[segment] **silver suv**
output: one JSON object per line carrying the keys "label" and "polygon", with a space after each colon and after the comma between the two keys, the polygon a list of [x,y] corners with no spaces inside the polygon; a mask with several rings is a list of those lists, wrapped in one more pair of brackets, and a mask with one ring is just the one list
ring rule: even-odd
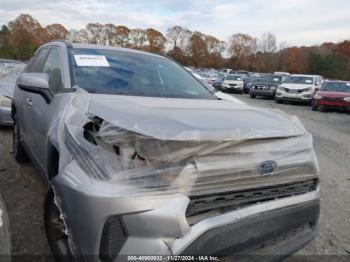
{"label": "silver suv", "polygon": [[45,205],[45,223],[47,235],[53,254],[89,261],[111,261],[120,258],[119,255],[213,255],[220,256],[274,254],[273,259],[279,259],[298,250],[316,236],[319,211],[318,166],[311,137],[297,118],[288,116],[279,111],[254,108],[244,104],[216,98],[205,86],[182,67],[170,59],[159,55],[134,50],[112,47],[75,44],[60,41],[47,44],[39,48],[16,83],[12,108],[14,124],[14,153],[18,162],[24,162],[29,157],[48,182],[49,189]]}

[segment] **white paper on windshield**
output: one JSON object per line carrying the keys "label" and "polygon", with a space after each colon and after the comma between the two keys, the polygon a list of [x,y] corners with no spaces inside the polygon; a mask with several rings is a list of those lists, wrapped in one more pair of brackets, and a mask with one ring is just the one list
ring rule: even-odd
{"label": "white paper on windshield", "polygon": [[305,79],[306,83],[312,83],[312,80],[306,80]]}
{"label": "white paper on windshield", "polygon": [[105,56],[99,55],[74,55],[74,56],[77,66],[94,67],[108,67],[110,66]]}
{"label": "white paper on windshield", "polygon": [[279,81],[279,78],[274,78],[273,81]]}

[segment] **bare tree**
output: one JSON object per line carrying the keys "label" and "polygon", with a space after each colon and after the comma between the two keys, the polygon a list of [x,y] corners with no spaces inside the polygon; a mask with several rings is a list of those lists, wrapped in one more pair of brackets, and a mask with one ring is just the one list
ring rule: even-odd
{"label": "bare tree", "polygon": [[129,41],[130,47],[138,49],[142,49],[144,48],[147,41],[146,31],[142,29],[136,28],[138,29],[131,29],[129,34],[129,38],[130,42]]}
{"label": "bare tree", "polygon": [[192,35],[192,32],[188,29],[184,27],[178,26],[173,26],[173,27],[167,29],[167,36],[168,42],[170,45],[172,50],[173,49],[181,49],[182,53],[187,54],[188,54],[189,48],[190,39]]}
{"label": "bare tree", "polygon": [[69,31],[67,38],[70,41],[74,43],[79,43],[88,44],[89,42],[88,34],[86,30],[85,29],[77,30],[75,30],[73,29]]}
{"label": "bare tree", "polygon": [[86,31],[88,35],[89,43],[96,44],[106,44],[106,40],[105,27],[104,25],[97,23],[90,23],[86,25]]}
{"label": "bare tree", "polygon": [[123,47],[127,47],[129,42],[129,38],[130,30],[129,28],[125,26],[120,25],[116,27],[116,41],[117,45]]}
{"label": "bare tree", "polygon": [[105,38],[106,45],[117,45],[117,27],[115,25],[111,24],[106,24],[104,27]]}
{"label": "bare tree", "polygon": [[263,34],[260,39],[259,42],[258,48],[260,52],[265,53],[272,53],[276,51],[277,49],[277,42],[276,38],[273,34],[268,32]]}

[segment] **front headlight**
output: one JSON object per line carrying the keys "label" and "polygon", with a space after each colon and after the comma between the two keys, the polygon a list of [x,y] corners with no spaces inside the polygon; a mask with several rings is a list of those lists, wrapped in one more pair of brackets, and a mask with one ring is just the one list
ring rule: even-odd
{"label": "front headlight", "polygon": [[10,98],[4,96],[0,96],[0,106],[5,107],[11,107],[12,101]]}
{"label": "front headlight", "polygon": [[278,88],[275,86],[270,86],[270,90],[276,90]]}
{"label": "front headlight", "polygon": [[311,92],[312,91],[312,87],[307,87],[309,88],[306,88],[302,91],[305,92]]}
{"label": "front headlight", "polygon": [[324,97],[320,96],[317,92],[314,96],[314,99],[321,99]]}
{"label": "front headlight", "polygon": [[347,97],[343,99],[345,100],[345,101],[350,103],[350,97]]}

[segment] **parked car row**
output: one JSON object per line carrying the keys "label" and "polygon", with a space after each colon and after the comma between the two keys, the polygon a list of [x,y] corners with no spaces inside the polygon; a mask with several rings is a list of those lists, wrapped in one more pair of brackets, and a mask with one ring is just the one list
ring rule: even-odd
{"label": "parked car row", "polygon": [[[286,72],[275,72],[272,74],[253,73],[240,70],[236,71],[225,69],[221,72],[216,73],[216,78],[213,76],[216,72],[212,68],[209,73],[202,73],[207,71],[203,70],[190,69],[196,74],[201,77],[202,81],[212,85],[218,91],[243,94],[241,93],[249,94],[252,99],[259,97],[263,97],[273,99],[278,103],[291,102],[298,102],[312,105],[312,110],[322,110],[328,108],[337,108],[350,110],[350,82],[334,80],[324,80],[322,76],[314,75],[290,74]],[[206,78],[209,74],[213,77],[209,80]]]}

